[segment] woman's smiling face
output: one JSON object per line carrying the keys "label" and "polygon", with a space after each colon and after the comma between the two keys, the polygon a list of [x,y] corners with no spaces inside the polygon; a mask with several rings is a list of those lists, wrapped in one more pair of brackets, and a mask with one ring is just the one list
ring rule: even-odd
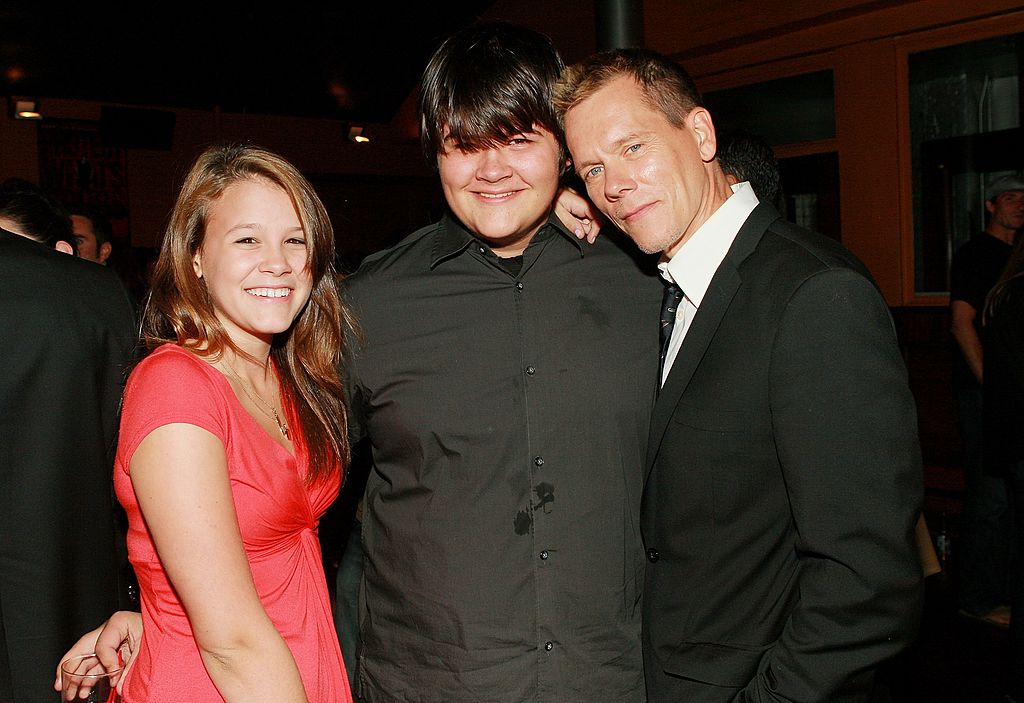
{"label": "woman's smiling face", "polygon": [[202,245],[192,259],[196,275],[205,281],[218,319],[234,342],[244,349],[250,349],[252,342],[270,343],[274,335],[286,331],[305,306],[311,292],[312,278],[308,265],[308,249],[305,235],[296,209],[287,192],[266,179],[255,178],[237,182],[229,186],[210,208]]}

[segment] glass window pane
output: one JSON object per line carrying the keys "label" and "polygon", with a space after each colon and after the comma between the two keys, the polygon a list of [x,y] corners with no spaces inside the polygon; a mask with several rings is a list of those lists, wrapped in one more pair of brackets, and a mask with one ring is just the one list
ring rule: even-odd
{"label": "glass window pane", "polygon": [[760,136],[774,146],[835,138],[835,114],[832,70],[825,70],[731,89],[709,92],[704,95],[705,102],[714,120],[717,131],[732,131],[740,129]]}
{"label": "glass window pane", "polygon": [[783,191],[786,202],[786,212],[782,213],[788,220],[841,242],[838,156],[836,152],[825,153],[780,159],[779,164]]}
{"label": "glass window pane", "polygon": [[915,266],[915,291],[923,295],[948,292],[949,263],[955,249],[985,227],[984,189],[989,182],[1001,174],[1021,170],[1024,155],[1020,119],[1020,70],[1024,35],[1016,34],[915,53],[908,57]]}

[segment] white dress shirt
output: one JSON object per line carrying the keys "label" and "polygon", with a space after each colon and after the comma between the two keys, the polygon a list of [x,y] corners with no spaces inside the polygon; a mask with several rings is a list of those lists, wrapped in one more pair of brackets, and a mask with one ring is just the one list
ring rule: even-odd
{"label": "white dress shirt", "polygon": [[684,297],[676,312],[676,318],[662,370],[661,385],[665,382],[691,323],[707,291],[712,279],[732,244],[740,228],[759,202],[747,181],[731,186],[733,193],[681,247],[671,259],[659,263],[660,274],[667,280],[673,282],[683,291]]}

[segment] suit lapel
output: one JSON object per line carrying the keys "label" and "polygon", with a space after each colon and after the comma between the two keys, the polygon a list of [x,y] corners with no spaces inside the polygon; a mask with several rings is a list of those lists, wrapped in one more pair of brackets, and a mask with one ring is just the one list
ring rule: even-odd
{"label": "suit lapel", "polygon": [[689,328],[665,383],[658,396],[653,410],[646,458],[645,479],[649,475],[668,424],[690,380],[705,354],[731,302],[742,282],[738,267],[753,251],[768,227],[779,215],[772,207],[760,203],[753,211],[741,227],[722,263],[716,272]]}
{"label": "suit lapel", "polygon": [[727,309],[741,282],[739,274],[727,261],[723,261],[715,275],[686,335],[664,385],[657,398],[652,416],[645,476],[650,470],[669,421],[700,361],[703,357]]}

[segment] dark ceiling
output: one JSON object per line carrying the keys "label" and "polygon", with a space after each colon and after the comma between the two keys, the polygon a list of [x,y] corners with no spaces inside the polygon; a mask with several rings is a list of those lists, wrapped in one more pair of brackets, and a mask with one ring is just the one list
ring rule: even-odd
{"label": "dark ceiling", "polygon": [[444,2],[375,2],[293,3],[219,2],[211,0],[205,3],[141,2],[127,4],[81,3],[67,6],[46,1],[5,0],[0,6],[0,94],[84,99],[146,106],[215,109],[230,112],[333,118],[363,122],[388,123],[417,82],[428,57],[443,37],[473,21],[493,4],[493,0],[448,0]]}

